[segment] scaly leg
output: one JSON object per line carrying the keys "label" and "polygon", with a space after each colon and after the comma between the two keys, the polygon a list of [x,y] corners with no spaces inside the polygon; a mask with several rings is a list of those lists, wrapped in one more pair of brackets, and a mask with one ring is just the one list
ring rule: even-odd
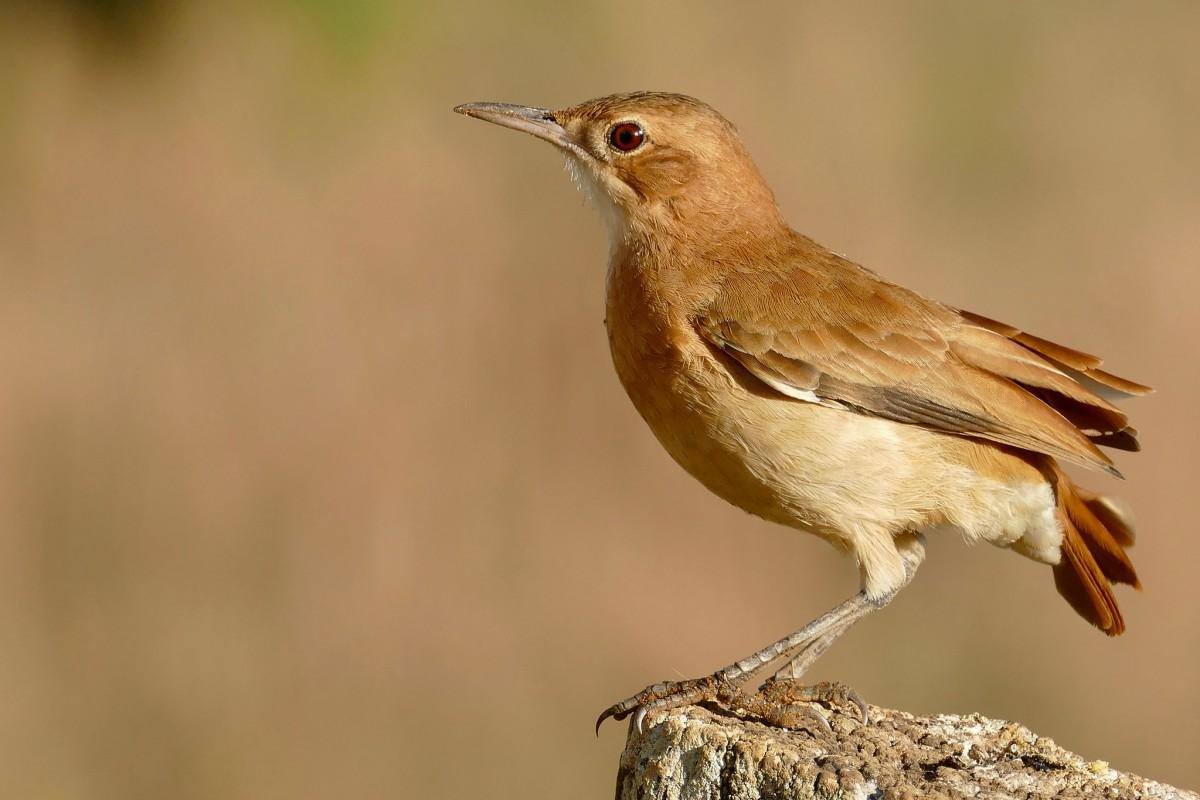
{"label": "scaly leg", "polygon": [[[903,584],[885,597],[873,600],[861,591],[800,629],[745,658],[706,677],[676,682],[664,682],[652,685],[637,694],[606,709],[597,720],[596,729],[609,717],[620,721],[635,711],[634,724],[640,732],[647,713],[712,700],[726,706],[749,706],[756,708],[774,700],[775,696],[800,692],[794,685],[806,669],[843,633],[864,616],[890,602],[898,591],[911,580],[924,557],[923,536],[914,538],[915,547],[906,548],[904,553],[906,577]],[[748,697],[741,692],[740,685],[747,678],[783,656],[790,657],[786,666],[765,683],[754,696]],[[794,686],[784,691],[774,685],[784,682]],[[865,706],[855,693],[849,698],[861,707]]]}
{"label": "scaly leg", "polygon": [[916,533],[902,552],[905,570],[905,580],[890,593],[874,602],[872,606],[843,626],[830,631],[825,636],[805,642],[789,655],[789,661],[774,674],[770,680],[779,681],[798,681],[807,671],[832,644],[842,634],[856,621],[877,608],[881,608],[889,604],[899,592],[910,583],[924,559],[924,536]]}
{"label": "scaly leg", "polygon": [[741,694],[739,687],[741,681],[782,656],[801,650],[807,645],[835,632],[839,633],[877,606],[861,591],[804,627],[753,654],[706,677],[677,682],[665,682],[653,685],[604,711],[597,721],[597,728],[609,717],[620,721],[636,710],[635,724],[639,729],[648,712],[708,701],[715,701],[726,705],[736,702]]}

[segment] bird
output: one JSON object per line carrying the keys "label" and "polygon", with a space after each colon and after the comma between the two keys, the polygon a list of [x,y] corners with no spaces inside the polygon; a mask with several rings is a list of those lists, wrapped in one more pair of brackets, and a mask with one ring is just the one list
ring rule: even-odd
{"label": "bird", "polygon": [[[1049,566],[1058,592],[1081,617],[1112,637],[1126,630],[1112,585],[1141,586],[1126,550],[1134,543],[1133,521],[1122,503],[1077,486],[1064,470],[1066,464],[1121,476],[1105,448],[1138,451],[1137,431],[1113,400],[1148,394],[1152,389],[1104,370],[1100,358],[981,315],[927,298],[827,249],[789,226],[734,125],[711,106],[686,94],[642,91],[605,96],[558,110],[492,102],[459,104],[453,111],[530,134],[558,148],[574,181],[603,217],[609,238],[605,322],[615,372],[634,406],[669,455],[713,494],[758,517],[816,535],[854,557],[860,574],[859,591],[823,615],[743,659],[698,679],[658,682],[604,710],[596,724],[633,715],[639,731],[649,713],[700,702],[735,703],[770,720],[796,721],[798,704],[850,697],[866,720],[866,705],[854,691],[835,683],[804,687],[800,680],[810,666],[854,623],[892,601],[911,581],[925,557],[927,534],[953,528],[969,542],[988,542]],[[753,694],[741,688],[773,664],[781,664]]]}

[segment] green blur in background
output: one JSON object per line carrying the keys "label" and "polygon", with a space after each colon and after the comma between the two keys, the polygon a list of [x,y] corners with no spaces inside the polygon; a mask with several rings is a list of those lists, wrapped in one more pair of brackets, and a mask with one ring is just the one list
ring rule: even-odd
{"label": "green blur in background", "polygon": [[0,701],[0,797],[37,798],[610,797],[624,726],[590,732],[598,711],[652,681],[705,674],[806,621],[858,588],[855,567],[819,541],[754,519],[716,500],[669,461],[626,400],[611,371],[602,321],[605,235],[545,144],[452,115],[454,104],[485,99],[558,107],[623,89],[665,89],[701,96],[736,122],[796,228],[919,291],[1107,357],[1112,370],[1160,388],[1132,409],[1147,452],[1118,459],[1127,483],[1087,474],[1085,485],[1122,495],[1137,510],[1141,536],[1133,554],[1146,591],[1120,593],[1130,632],[1112,641],[1081,622],[1054,591],[1050,570],[1005,552],[936,537],[921,575],[896,603],[853,630],[817,667],[813,679],[844,679],[873,702],[916,712],[974,712],[1021,721],[1081,754],[1182,786],[1200,785],[1200,608],[1196,399],[1200,392],[1200,5],[1192,3],[644,3],[427,4],[320,0],[10,2],[0,22]]}

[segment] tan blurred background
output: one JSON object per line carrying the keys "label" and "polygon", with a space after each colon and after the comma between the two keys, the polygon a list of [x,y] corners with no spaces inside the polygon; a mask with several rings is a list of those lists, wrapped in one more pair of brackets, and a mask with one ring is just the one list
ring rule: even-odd
{"label": "tan blurred background", "polygon": [[1135,408],[1147,452],[1119,460],[1143,531],[1134,555],[1147,590],[1121,593],[1130,632],[1112,641],[1082,623],[1056,595],[1049,570],[1006,553],[938,539],[916,585],[832,650],[813,677],[845,679],[873,702],[921,712],[975,712],[1019,720],[1084,755],[1181,785],[1200,786],[1200,607],[1196,398],[1200,392],[1200,6],[1193,3],[774,3],[753,6],[629,2],[424,5],[363,0],[264,0],[238,3],[10,0],[0,23],[0,758],[0,796],[34,798],[520,797],[610,797],[624,726],[590,732],[599,709],[657,679],[703,674],[795,627],[856,589],[855,568],[820,542],[756,520],[713,498],[667,459],[625,399],[611,371],[602,324],[603,231],[544,144],[450,114],[459,101],[496,100],[559,106],[612,91],[655,87],[700,95],[737,121],[793,224],[834,249],[937,297],[1107,356],[1113,369],[1161,388]]}

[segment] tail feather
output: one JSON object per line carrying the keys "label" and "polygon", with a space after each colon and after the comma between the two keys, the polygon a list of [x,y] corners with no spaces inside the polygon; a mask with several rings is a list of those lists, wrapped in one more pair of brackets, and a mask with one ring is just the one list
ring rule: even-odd
{"label": "tail feather", "polygon": [[1140,589],[1140,584],[1133,566],[1120,541],[1102,522],[1072,486],[1070,491],[1064,492],[1060,502],[1065,506],[1069,519],[1074,525],[1105,578],[1112,582],[1126,584]]}
{"label": "tail feather", "polygon": [[1125,624],[1112,589],[1112,583],[1124,583],[1140,590],[1140,582],[1125,549],[1133,543],[1132,527],[1111,502],[1104,498],[1076,488],[1058,467],[1054,465],[1051,477],[1057,499],[1059,520],[1064,530],[1061,562],[1054,567],[1055,586],[1076,612],[1109,635],[1118,635],[1125,630]]}
{"label": "tail feather", "polygon": [[1088,508],[1123,547],[1131,547],[1135,541],[1135,534],[1133,522],[1128,511],[1111,498],[1099,495],[1076,487],[1076,493]]}
{"label": "tail feather", "polygon": [[1053,568],[1056,589],[1078,614],[1110,636],[1118,635],[1124,632],[1125,624],[1111,587],[1104,578],[1094,560],[1078,536],[1069,534],[1063,539],[1062,562]]}

